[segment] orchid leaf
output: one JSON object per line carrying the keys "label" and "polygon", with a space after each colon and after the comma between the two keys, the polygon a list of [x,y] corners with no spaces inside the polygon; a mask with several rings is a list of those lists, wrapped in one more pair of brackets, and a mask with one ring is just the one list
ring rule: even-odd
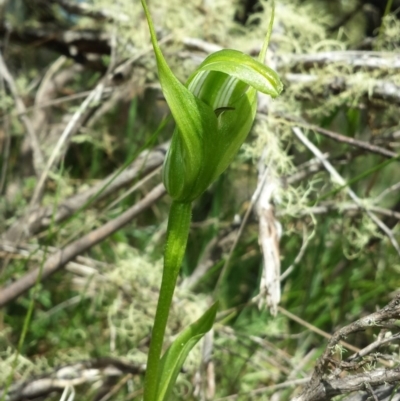
{"label": "orchid leaf", "polygon": [[212,328],[218,307],[218,302],[216,302],[196,321],[183,330],[169,347],[161,359],[159,371],[159,385],[158,385],[156,401],[167,401],[169,398],[177,377],[189,352],[206,333]]}

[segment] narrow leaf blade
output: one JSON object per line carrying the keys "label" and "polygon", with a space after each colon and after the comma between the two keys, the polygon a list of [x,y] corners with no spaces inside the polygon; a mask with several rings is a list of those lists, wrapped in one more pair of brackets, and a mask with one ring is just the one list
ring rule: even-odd
{"label": "narrow leaf blade", "polygon": [[196,321],[183,330],[167,350],[161,359],[159,375],[159,385],[158,387],[156,401],[167,401],[174,385],[177,377],[186,358],[190,351],[205,334],[212,328],[218,307],[218,302],[216,302]]}

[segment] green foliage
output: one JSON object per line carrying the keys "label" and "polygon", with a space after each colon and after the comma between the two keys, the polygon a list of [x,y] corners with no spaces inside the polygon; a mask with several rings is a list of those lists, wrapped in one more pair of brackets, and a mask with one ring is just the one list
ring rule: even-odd
{"label": "green foliage", "polygon": [[[392,209],[400,202],[399,191],[384,192],[398,182],[398,162],[328,139],[309,127],[310,123],[353,138],[398,151],[398,103],[373,96],[374,87],[383,81],[399,85],[399,68],[354,68],[343,62],[306,66],[287,63],[291,56],[324,51],[347,51],[364,39],[364,17],[361,11],[334,34],[328,29],[354,8],[357,2],[285,1],[278,2],[271,50],[276,52],[285,91],[268,106],[268,119],[258,114],[249,138],[230,167],[195,201],[187,252],[172,304],[165,344],[170,345],[177,334],[203,313],[225,262],[257,182],[257,166],[262,155],[281,185],[275,197],[275,215],[284,229],[280,244],[282,271],[291,270],[282,282],[282,307],[316,327],[330,333],[385,304],[399,287],[400,260],[389,240],[349,198],[346,192],[351,187],[366,208]],[[162,271],[162,256],[169,200],[163,199],[125,228],[90,250],[71,270],[60,272],[36,288],[36,295],[26,293],[4,309],[1,316],[0,343],[0,381],[3,386],[11,376],[13,382],[51,371],[54,367],[87,358],[111,355],[139,364],[145,363]],[[43,205],[50,206],[55,214],[61,201],[90,187],[109,175],[123,171],[142,150],[169,139],[173,131],[172,123],[164,119],[168,111],[159,93],[156,64],[149,48],[148,28],[139,2],[98,0],[89,4],[94,10],[108,10],[115,18],[96,23],[88,17],[78,18],[74,28],[103,29],[118,39],[113,57],[102,57],[105,67],[114,60],[139,59],[132,76],[114,91],[122,95],[101,100],[105,105],[95,123],[84,126],[68,145],[63,168],[54,168],[46,185]],[[266,387],[294,378],[306,377],[311,372],[326,340],[282,314],[275,319],[255,306],[262,266],[257,222],[251,215],[230,260],[231,269],[218,292],[221,314],[215,327],[213,359],[216,383],[216,398],[238,393],[241,400],[269,400],[276,391]],[[195,2],[153,0],[150,5],[164,57],[180,81],[185,83],[207,54],[184,44],[191,37],[256,55],[269,18],[268,2],[244,27],[233,22],[233,4],[220,0],[205,3],[201,7]],[[39,265],[47,249],[59,248],[120,214],[144,196],[162,178],[157,175],[128,196],[123,188],[99,202],[92,200],[66,222],[53,224],[50,230],[37,233],[12,254],[2,249],[1,285],[7,285]],[[10,158],[1,149],[1,169],[5,165],[6,179],[0,201],[2,233],[24,214],[38,180],[20,156],[26,134],[8,90],[1,91],[1,145],[9,134]],[[10,45],[4,54],[25,105],[33,105],[40,79],[58,56],[37,46],[28,48]],[[322,167],[307,173],[307,165],[315,156],[291,135],[294,126],[304,126],[304,132],[323,151],[347,183],[344,187],[334,182]],[[197,345],[189,355],[171,398],[178,400],[195,400],[193,378],[199,369],[200,349]],[[398,50],[399,19],[389,13],[374,44],[377,57],[383,50],[387,58]],[[56,98],[89,90],[98,82],[101,74],[89,70],[76,74],[56,94]],[[51,126],[62,125],[81,104],[82,97],[42,109],[51,111]],[[113,396],[114,400],[141,399],[142,378],[134,377]],[[212,265],[190,291],[179,286],[205,259]],[[35,308],[19,355],[16,351],[31,299]],[[93,399],[98,383],[76,388],[76,401]],[[347,340],[360,348],[370,343],[377,330],[372,329]],[[395,239],[399,240],[399,225],[392,215],[377,212],[378,217],[391,227]],[[313,83],[290,80],[290,74],[315,76]],[[293,396],[293,387],[279,391],[279,399],[286,400]],[[349,84],[341,91],[333,85],[342,79]],[[33,120],[37,110],[29,110],[28,116]],[[229,115],[233,110],[221,109],[222,115]],[[156,129],[159,135],[154,142],[152,135]],[[6,132],[6,112],[10,129]],[[294,180],[299,172],[305,178]]]}
{"label": "green foliage", "polygon": [[218,308],[218,302],[217,302],[203,314],[201,318],[191,324],[181,332],[166,351],[161,359],[160,366],[161,376],[160,374],[157,390],[157,395],[156,400],[162,401],[170,399],[172,391],[179,373],[189,353],[192,349],[205,334],[212,329]]}
{"label": "green foliage", "polygon": [[[257,105],[256,94],[260,91],[273,97],[278,96],[283,88],[278,76],[272,69],[244,54],[234,50],[223,50],[209,55],[190,77],[185,87],[174,75],[165,60],[157,41],[156,35],[146,3],[142,2],[149,25],[153,47],[155,53],[162,90],[177,125],[164,165],[163,177],[166,188],[172,199],[182,202],[190,202],[198,198],[209,186],[229,165],[248,134],[254,120]],[[272,27],[272,16],[268,34],[260,54],[260,61],[264,60]]]}
{"label": "green foliage", "polygon": [[233,50],[222,50],[209,56],[190,77],[185,87],[174,75],[165,60],[158,43],[154,27],[145,0],[141,0],[149,26],[152,43],[157,62],[158,71],[163,92],[176,124],[176,128],[163,167],[164,184],[173,201],[169,215],[166,243],[164,255],[164,270],[149,352],[144,389],[144,400],[151,401],[155,399],[162,401],[169,398],[180,369],[189,352],[205,333],[211,329],[215,318],[217,304],[204,314],[200,320],[193,324],[178,337],[160,360],[161,350],[171,302],[187,241],[191,216],[191,203],[201,195],[229,165],[248,134],[253,123],[257,106],[257,90],[274,97],[278,96],[282,90],[282,84],[277,74],[261,62],[265,59],[273,24],[273,13],[265,41],[258,61],[240,52]]}

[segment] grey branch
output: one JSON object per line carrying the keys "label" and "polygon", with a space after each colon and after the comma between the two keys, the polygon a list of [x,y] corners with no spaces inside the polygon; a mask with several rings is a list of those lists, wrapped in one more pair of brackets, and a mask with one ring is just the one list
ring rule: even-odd
{"label": "grey branch", "polygon": [[400,54],[391,53],[364,51],[350,51],[341,51],[323,52],[311,54],[291,55],[284,56],[279,63],[279,67],[281,67],[289,65],[292,70],[297,69],[302,70],[315,67],[322,67],[329,64],[340,64],[350,66],[355,68],[376,69],[381,69],[396,70],[400,69]]}
{"label": "grey branch", "polygon": [[[335,93],[342,92],[352,88],[357,85],[358,87],[360,83],[352,82],[351,76],[333,76],[321,78],[317,75],[311,74],[302,74],[288,73],[284,75],[286,81],[292,84],[298,84],[309,85],[310,89],[313,84],[319,81],[325,87]],[[367,92],[365,89],[365,95],[374,98],[391,102],[400,103],[400,86],[390,81],[380,79],[376,79]]]}
{"label": "grey branch", "polygon": [[[84,361],[56,368],[51,373],[14,384],[7,390],[5,400],[10,401],[19,401],[41,397],[48,395],[54,391],[61,392],[67,387],[71,387],[97,381],[101,379],[107,380],[107,378],[116,377],[126,374],[137,375],[143,374],[145,370],[144,366],[131,364],[116,358],[100,358],[94,360]],[[3,398],[4,390],[0,390],[0,398]]]}
{"label": "grey branch", "polygon": [[[357,374],[341,378],[326,380],[321,380],[316,387],[312,388],[312,390],[307,392],[307,395],[296,398],[296,401],[322,401],[329,400],[335,396],[349,393],[357,391],[366,391],[366,382],[372,388],[386,384],[396,383],[400,381],[400,369],[387,369],[381,368],[362,373]],[[392,393],[394,391],[392,385],[390,388]],[[377,399],[382,400],[382,397]],[[398,401],[399,397],[396,398]]]}
{"label": "grey branch", "polygon": [[0,288],[0,307],[15,299],[22,294],[34,286],[37,280],[44,280],[78,256],[103,240],[127,224],[134,218],[149,207],[166,193],[164,186],[160,184],[149,192],[146,197],[116,218],[108,222],[104,225],[90,232],[81,238],[71,243],[64,248],[48,257],[41,268],[39,267],[33,270],[6,287]]}
{"label": "grey branch", "polygon": [[118,175],[114,172],[104,179],[83,192],[79,193],[68,198],[59,204],[55,213],[53,207],[44,207],[38,208],[32,211],[27,219],[20,219],[13,224],[5,234],[4,238],[10,241],[25,239],[48,227],[51,222],[57,223],[66,219],[85,206],[92,199],[97,202],[113,194],[120,189],[133,183],[139,177],[149,173],[158,167],[163,163],[165,153],[169,143],[165,143],[150,151],[143,151],[140,155],[134,162]]}
{"label": "grey branch", "polygon": [[14,100],[18,113],[21,113],[20,118],[25,127],[31,143],[33,151],[33,162],[35,170],[35,174],[39,176],[43,167],[44,159],[36,133],[33,128],[33,125],[29,118],[26,114],[26,109],[25,105],[20,97],[16,86],[12,76],[8,70],[0,51],[0,74],[6,82],[14,99]]}
{"label": "grey branch", "polygon": [[340,377],[342,372],[346,370],[350,370],[352,366],[358,366],[352,362],[347,362],[337,361],[338,368],[332,371],[330,367],[332,363],[332,356],[335,352],[336,348],[342,340],[350,335],[371,327],[383,327],[393,319],[399,319],[400,315],[400,293],[385,307],[338,330],[331,338],[324,352],[318,361],[309,384],[301,395],[295,398],[294,401],[317,401],[328,400],[337,395],[349,393],[355,391],[366,391],[366,382],[372,389],[387,383],[395,383],[400,381],[400,368],[379,368],[343,377]]}
{"label": "grey branch", "polygon": [[81,2],[77,2],[66,0],[52,0],[59,4],[63,8],[70,13],[89,17],[98,20],[113,20],[128,21],[128,16],[122,14],[114,15],[106,9],[96,10],[88,4]]}

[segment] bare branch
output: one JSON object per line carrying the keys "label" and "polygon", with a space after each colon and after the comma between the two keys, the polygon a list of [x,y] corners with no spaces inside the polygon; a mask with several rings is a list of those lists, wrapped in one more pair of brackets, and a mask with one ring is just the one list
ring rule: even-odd
{"label": "bare branch", "polygon": [[357,204],[357,206],[364,210],[373,222],[387,235],[396,251],[400,256],[400,247],[390,228],[385,225],[380,219],[368,209],[358,197],[349,187],[344,180],[328,160],[324,158],[322,154],[318,148],[310,142],[298,127],[294,127],[293,131],[295,134],[301,141],[315,156],[319,158],[326,169],[331,175],[333,180],[344,188],[353,201]]}
{"label": "bare branch", "polygon": [[215,401],[221,401],[236,400],[240,398],[238,397],[248,396],[266,393],[266,392],[274,390],[285,389],[285,388],[297,386],[303,384],[307,382],[308,378],[303,378],[305,379],[300,379],[290,380],[280,383],[274,385],[268,386],[250,391],[245,393],[235,394],[228,396],[216,399]]}
{"label": "bare branch", "polygon": [[93,10],[88,4],[80,2],[75,2],[67,0],[51,0],[56,3],[57,3],[68,12],[74,14],[80,15],[92,18],[98,20],[114,20],[116,19],[122,21],[128,21],[128,17],[121,13],[117,15],[112,15],[109,11],[105,9],[101,10]]}
{"label": "bare branch", "polygon": [[305,396],[303,395],[296,398],[292,401],[326,401],[338,395],[350,393],[356,391],[366,391],[366,383],[372,388],[386,384],[396,383],[400,381],[400,369],[375,369],[368,372],[360,373],[342,378],[338,378],[327,380],[321,380],[318,385],[318,386],[312,389],[308,390]]}
{"label": "bare branch", "polygon": [[23,218],[16,221],[5,234],[4,238],[10,241],[14,241],[28,238],[38,232],[49,226],[53,222],[57,223],[66,219],[92,201],[97,202],[102,200],[124,187],[130,184],[140,176],[145,175],[149,173],[160,166],[163,162],[168,143],[164,143],[151,151],[143,151],[133,163],[120,173],[114,172],[104,179],[88,189],[82,192],[72,196],[59,204],[56,211],[54,213],[54,207],[45,207],[32,210],[27,220]]}
{"label": "bare branch", "polygon": [[[379,401],[400,401],[400,393],[397,385],[391,385],[385,384],[374,389],[374,393]],[[344,401],[370,401],[370,395],[366,392],[360,391],[347,397],[342,400]]]}
{"label": "bare branch", "polygon": [[111,51],[110,38],[108,34],[102,31],[90,30],[67,30],[44,28],[33,28],[21,26],[16,29],[0,21],[0,37],[8,37],[11,42],[16,42],[21,44],[38,46],[38,44],[56,52],[57,53],[73,59],[79,63],[98,71],[104,72],[105,68],[101,60],[93,60],[88,58],[86,54],[109,55]]}
{"label": "bare branch", "polygon": [[378,338],[377,340],[370,344],[366,347],[354,354],[350,357],[347,359],[350,361],[356,360],[365,356],[369,354],[374,350],[384,345],[392,342],[397,341],[400,339],[400,333],[395,333],[397,334],[387,337],[383,336],[382,338]]}
{"label": "bare branch", "polygon": [[93,246],[102,241],[110,235],[127,224],[140,213],[149,207],[166,193],[163,185],[159,183],[146,197],[116,218],[108,222],[100,228],[94,230],[77,240],[68,245],[63,249],[49,256],[42,266],[33,270],[6,287],[0,288],[0,307],[5,305],[33,287],[38,280],[42,281],[47,278],[77,256],[91,248]]}
{"label": "bare branch", "polygon": [[[378,311],[358,320],[350,325],[344,327],[336,332],[331,338],[323,354],[318,361],[309,384],[301,396],[294,398],[294,401],[315,401],[328,400],[337,395],[359,390],[365,390],[366,383],[373,388],[381,385],[385,383],[394,383],[400,381],[400,369],[396,368],[390,369],[380,368],[365,372],[338,378],[344,367],[330,371],[329,367],[332,360],[331,356],[335,353],[336,348],[343,339],[348,337],[350,334],[359,332],[371,327],[384,327],[386,322],[400,317],[400,295],[397,295],[388,305]],[[339,366],[342,364],[338,361]]]}
{"label": "bare branch", "polygon": [[[66,388],[106,379],[110,377],[117,377],[125,374],[138,375],[142,375],[145,371],[145,366],[131,364],[116,358],[107,357],[86,361],[80,362],[56,368],[50,373],[18,383],[13,384],[8,390],[6,396],[7,401],[19,401],[46,396],[55,391],[60,393]],[[0,390],[0,398],[4,397],[4,392]]]}
{"label": "bare branch", "polygon": [[323,52],[311,54],[296,54],[286,55],[280,60],[279,67],[290,65],[291,70],[302,70],[315,67],[322,67],[329,64],[344,64],[353,68],[376,69],[396,70],[400,69],[400,58],[399,54],[391,53],[364,51],[347,51],[341,51]]}
{"label": "bare branch", "polygon": [[376,145],[347,136],[318,126],[297,118],[284,115],[282,116],[285,120],[294,122],[298,125],[304,128],[312,130],[322,135],[338,142],[347,144],[351,146],[366,150],[369,152],[377,154],[389,158],[394,158],[400,156],[394,152]]}
{"label": "bare branch", "polygon": [[45,183],[47,179],[48,175],[62,148],[67,142],[71,136],[75,132],[75,128],[80,120],[85,110],[90,107],[90,104],[101,97],[101,95],[104,85],[103,83],[99,83],[96,87],[89,95],[74,114],[68,123],[54,148],[50,157],[46,164],[46,166],[40,177],[31,200],[30,205],[31,209],[39,202],[43,189]]}
{"label": "bare branch", "polygon": [[26,114],[26,110],[25,106],[18,93],[15,83],[4,62],[1,52],[0,53],[0,73],[3,77],[7,84],[13,96],[18,113],[21,113],[20,118],[25,127],[30,139],[33,151],[33,164],[35,169],[36,175],[40,174],[43,168],[44,160],[43,155],[41,151],[39,142],[35,131],[34,131],[32,123],[29,118]]}
{"label": "bare branch", "polygon": [[[329,202],[325,202],[317,206],[308,209],[305,213],[322,214],[327,213],[332,210],[349,211],[362,211],[366,209],[360,208],[357,204],[349,203]],[[391,217],[397,220],[400,220],[400,212],[375,206],[366,206],[370,211],[375,213],[385,215],[383,216]],[[278,214],[284,214],[284,212],[280,212]]]}
{"label": "bare branch", "polygon": [[[386,80],[376,79],[368,92],[365,89],[365,95],[374,98],[385,100],[391,102],[400,103],[400,86],[392,82]],[[355,86],[357,84],[352,82],[351,77],[342,76],[340,77],[335,76],[328,79],[324,78],[323,85],[334,93],[342,92]],[[315,83],[321,78],[316,75],[310,74],[297,74],[289,73],[284,76],[287,81],[292,84],[298,84],[311,85]]]}

